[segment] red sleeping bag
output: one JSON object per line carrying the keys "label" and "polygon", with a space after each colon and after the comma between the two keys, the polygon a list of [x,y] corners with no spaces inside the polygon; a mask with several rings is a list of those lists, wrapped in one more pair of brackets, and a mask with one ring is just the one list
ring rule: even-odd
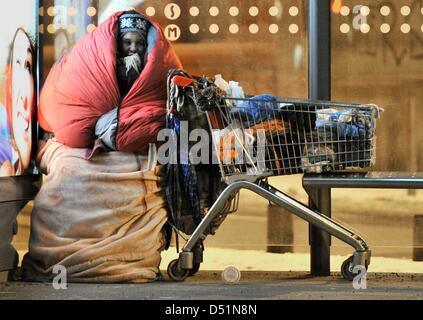
{"label": "red sleeping bag", "polygon": [[116,147],[118,151],[144,153],[148,150],[149,143],[155,143],[158,132],[165,124],[166,103],[167,95],[166,87],[167,73],[172,68],[182,69],[181,63],[171,45],[165,37],[159,25],[147,17],[156,31],[155,43],[149,54],[146,66],[125,98],[121,100],[116,74],[117,58],[117,42],[116,38],[119,16],[124,12],[117,12],[104,22],[98,28],[81,39],[51,70],[41,92],[38,113],[40,125],[45,131],[54,133],[58,142],[73,148],[91,148],[94,144],[95,138],[95,126],[98,119],[103,115],[119,106],[118,125],[116,136]]}

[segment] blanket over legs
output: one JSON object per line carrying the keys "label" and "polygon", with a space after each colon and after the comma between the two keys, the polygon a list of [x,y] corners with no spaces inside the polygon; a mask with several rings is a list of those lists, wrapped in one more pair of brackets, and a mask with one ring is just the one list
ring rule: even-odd
{"label": "blanket over legs", "polygon": [[38,117],[40,125],[45,131],[54,133],[58,142],[73,148],[92,148],[96,139],[95,132],[95,126],[100,117],[117,108],[117,131],[113,139],[115,143],[115,150],[129,152],[146,153],[150,142],[155,144],[159,130],[165,126],[166,102],[167,95],[166,86],[167,75],[169,70],[175,68],[182,68],[181,63],[169,41],[165,37],[159,25],[150,18],[144,17],[152,23],[147,36],[147,62],[142,72],[126,96],[121,99],[116,75],[117,61],[117,48],[118,18],[124,12],[117,12],[78,42],[51,70],[41,91],[38,112]]}
{"label": "blanket over legs", "polygon": [[38,156],[40,167],[46,175],[42,187],[35,200],[31,220],[31,231],[29,251],[24,257],[22,270],[24,281],[50,281],[58,274],[53,274],[54,265],[66,266],[68,282],[100,282],[104,283],[123,282],[144,282],[157,280],[161,258],[161,253],[165,246],[165,240],[163,227],[167,220],[167,213],[163,189],[164,178],[159,167],[153,167],[147,157],[129,153],[116,152],[104,153],[96,156],[90,161],[84,160],[86,149],[73,149],[51,140],[40,150]]}

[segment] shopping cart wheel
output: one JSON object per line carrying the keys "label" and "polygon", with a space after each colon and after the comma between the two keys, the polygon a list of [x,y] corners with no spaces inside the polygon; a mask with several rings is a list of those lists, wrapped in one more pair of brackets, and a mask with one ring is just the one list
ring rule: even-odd
{"label": "shopping cart wheel", "polygon": [[174,281],[179,281],[177,282],[183,281],[189,276],[190,272],[190,270],[184,269],[181,268],[179,264],[179,259],[175,259],[170,262],[167,269],[167,272],[170,278]]}
{"label": "shopping cart wheel", "polygon": [[199,271],[200,267],[200,263],[193,263],[193,268],[189,270],[189,276],[193,276]]}
{"label": "shopping cart wheel", "polygon": [[[341,273],[344,279],[348,280],[349,281],[353,281],[353,279],[359,274],[353,272],[354,266],[353,262],[354,256],[350,256],[349,258],[344,261],[341,267]],[[366,262],[365,268],[366,270],[368,269],[368,265]]]}

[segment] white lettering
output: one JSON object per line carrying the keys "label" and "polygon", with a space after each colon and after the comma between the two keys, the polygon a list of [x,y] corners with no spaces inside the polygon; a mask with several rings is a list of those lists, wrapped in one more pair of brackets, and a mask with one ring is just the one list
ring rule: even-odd
{"label": "white lettering", "polygon": [[367,271],[365,267],[361,265],[357,265],[359,266],[354,266],[353,271],[354,274],[356,274],[358,275],[354,277],[353,282],[353,286],[355,290],[362,290],[360,289],[366,290],[367,288]]}
{"label": "white lettering", "polygon": [[66,290],[67,288],[67,272],[66,267],[65,267],[61,265],[55,265],[53,268],[53,274],[58,274],[58,275],[54,277],[52,285],[55,290]]}

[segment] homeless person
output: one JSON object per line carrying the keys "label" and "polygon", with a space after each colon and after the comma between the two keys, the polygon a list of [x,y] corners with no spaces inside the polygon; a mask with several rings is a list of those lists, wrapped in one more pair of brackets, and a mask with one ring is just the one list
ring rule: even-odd
{"label": "homeless person", "polygon": [[24,257],[22,271],[23,279],[29,281],[50,281],[54,278],[55,266],[61,265],[66,268],[68,282],[144,282],[157,280],[160,276],[159,268],[162,251],[166,245],[164,227],[168,217],[163,189],[165,178],[153,158],[151,146],[155,143],[158,131],[165,126],[166,103],[166,77],[170,69],[181,68],[181,64],[158,24],[133,10],[114,14],[94,31],[87,35],[53,67],[41,92],[39,110],[39,121],[42,128],[53,137],[41,144],[37,157],[37,163],[45,176],[42,187],[35,200],[31,220],[31,233],[28,253]]}

